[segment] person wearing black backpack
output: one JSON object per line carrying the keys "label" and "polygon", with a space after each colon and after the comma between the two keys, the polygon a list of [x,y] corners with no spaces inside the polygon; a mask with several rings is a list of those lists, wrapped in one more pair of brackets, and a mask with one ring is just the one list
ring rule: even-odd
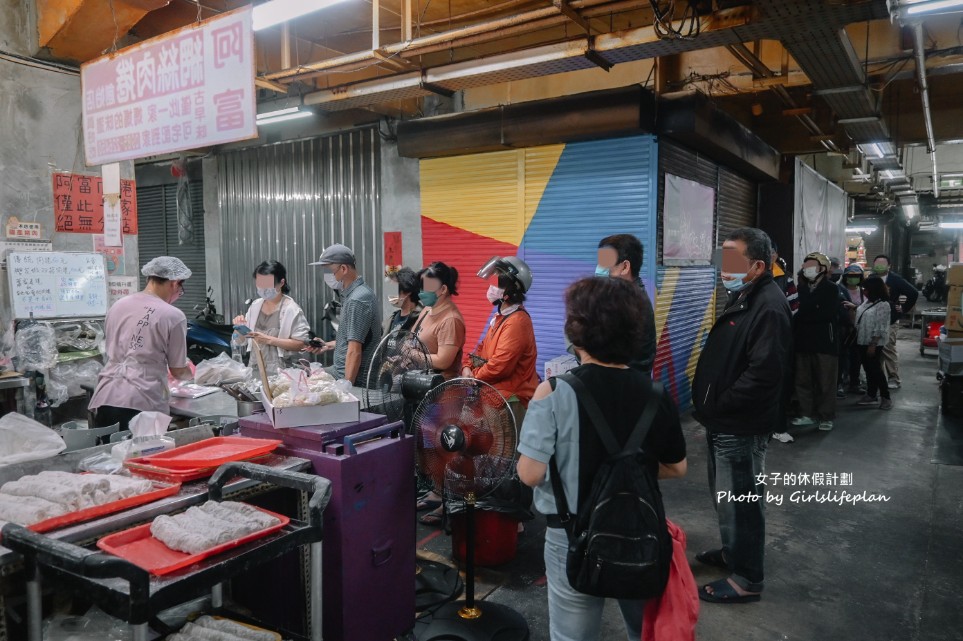
{"label": "person wearing black backpack", "polygon": [[683,477],[687,468],[685,443],[676,406],[671,397],[643,372],[627,365],[641,357],[654,316],[631,283],[611,278],[586,278],[575,283],[567,290],[565,331],[582,363],[563,376],[539,384],[520,433],[518,472],[522,482],[534,488],[535,507],[547,517],[544,557],[548,582],[549,627],[551,641],[589,641],[598,640],[605,598],[617,598],[630,641],[641,639],[643,599],[658,596],[664,589],[672,553],[657,478]]}
{"label": "person wearing black backpack", "polygon": [[764,501],[765,455],[770,434],[780,428],[784,393],[791,361],[793,339],[790,306],[768,270],[772,256],[769,236],[757,228],[742,228],[731,232],[723,245],[721,277],[729,296],[725,309],[713,325],[699,359],[692,387],[696,419],[706,428],[708,451],[708,481],[720,528],[722,547],[696,555],[698,562],[727,570],[731,576],[700,587],[699,598],[714,603],[741,603],[760,600],[763,588],[764,572],[765,522]]}

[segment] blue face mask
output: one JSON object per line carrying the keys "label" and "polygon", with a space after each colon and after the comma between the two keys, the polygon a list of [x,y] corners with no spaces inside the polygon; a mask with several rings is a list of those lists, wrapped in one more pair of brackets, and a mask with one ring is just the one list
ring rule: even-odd
{"label": "blue face mask", "polygon": [[610,268],[604,268],[598,265],[595,270],[595,277],[610,277]]}
{"label": "blue face mask", "polygon": [[434,305],[437,301],[438,297],[436,292],[421,291],[418,295],[418,297],[423,306],[430,307]]}
{"label": "blue face mask", "polygon": [[748,275],[744,273],[742,274],[730,274],[733,280],[722,280],[723,284],[726,289],[731,292],[737,292],[743,289],[748,283],[743,282],[743,279]]}

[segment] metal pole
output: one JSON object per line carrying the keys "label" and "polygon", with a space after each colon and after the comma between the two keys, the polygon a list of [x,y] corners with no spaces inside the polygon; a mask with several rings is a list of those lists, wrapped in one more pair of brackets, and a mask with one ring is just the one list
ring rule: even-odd
{"label": "metal pole", "polygon": [[149,627],[147,623],[144,623],[133,626],[133,641],[148,641],[149,635]]}
{"label": "metal pole", "polygon": [[371,50],[374,51],[380,49],[380,0],[372,0],[372,39]]}
{"label": "metal pole", "polygon": [[312,641],[322,641],[322,616],[323,612],[322,603],[323,599],[322,584],[322,542],[311,543],[310,552],[310,582],[311,616],[310,637]]}
{"label": "metal pole", "polygon": [[30,559],[26,561],[26,573],[29,578],[26,583],[28,630],[28,641],[42,641],[43,637],[42,628],[42,600],[40,576],[40,569],[35,559]]}
{"label": "metal pole", "polygon": [[212,587],[211,595],[212,599],[212,608],[217,609],[222,608],[224,604],[223,599],[223,583],[218,583]]}

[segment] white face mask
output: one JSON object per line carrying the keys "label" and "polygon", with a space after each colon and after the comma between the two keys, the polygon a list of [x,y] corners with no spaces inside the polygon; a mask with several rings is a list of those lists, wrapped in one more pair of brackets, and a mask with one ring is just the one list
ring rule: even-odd
{"label": "white face mask", "polygon": [[390,305],[396,308],[401,308],[403,304],[404,300],[401,296],[395,296],[390,298],[389,296],[388,301]]}
{"label": "white face mask", "polygon": [[505,294],[505,290],[503,288],[499,288],[491,284],[487,292],[487,298],[493,305],[499,303],[503,298]]}
{"label": "white face mask", "polygon": [[343,289],[343,283],[337,279],[333,273],[329,272],[324,272],[324,278],[325,282],[332,290],[339,291]]}
{"label": "white face mask", "polygon": [[803,274],[807,279],[811,280],[815,280],[819,275],[820,271],[820,267],[808,267],[803,269]]}
{"label": "white face mask", "polygon": [[258,288],[257,291],[258,295],[263,299],[268,300],[272,300],[276,297],[278,293],[278,289],[271,287],[273,288]]}

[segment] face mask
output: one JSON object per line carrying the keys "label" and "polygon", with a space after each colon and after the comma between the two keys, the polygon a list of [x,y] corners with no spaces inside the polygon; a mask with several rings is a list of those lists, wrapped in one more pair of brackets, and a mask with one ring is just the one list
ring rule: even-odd
{"label": "face mask", "polygon": [[808,279],[812,281],[816,279],[819,275],[820,271],[819,267],[808,267],[803,269],[803,275]]}
{"label": "face mask", "polygon": [[873,271],[878,274],[886,274],[889,270],[888,266],[879,264],[875,264],[873,268]]}
{"label": "face mask", "polygon": [[830,278],[832,282],[839,282],[842,276],[842,273],[834,273],[830,275]]}
{"label": "face mask", "polygon": [[846,279],[846,284],[850,287],[856,287],[860,285],[861,279],[859,278],[851,277]]}
{"label": "face mask", "polygon": [[438,296],[436,292],[421,291],[418,296],[419,300],[423,306],[427,307],[431,307],[437,302]]}
{"label": "face mask", "polygon": [[604,268],[600,266],[597,266],[595,272],[595,277],[610,277],[610,268]]}
{"label": "face mask", "polygon": [[745,273],[741,274],[730,274],[733,280],[722,280],[723,284],[726,289],[731,292],[737,292],[743,289],[748,284],[742,280],[748,275]]}
{"label": "face mask", "polygon": [[491,285],[487,292],[487,298],[493,305],[499,303],[503,298],[505,294],[505,290],[501,288]]}
{"label": "face mask", "polygon": [[258,288],[257,292],[260,297],[265,300],[271,300],[275,298],[278,293],[278,289],[271,287],[273,288]]}
{"label": "face mask", "polygon": [[391,306],[398,308],[402,307],[403,303],[401,296],[394,297],[388,297],[388,301]]}
{"label": "face mask", "polygon": [[329,272],[325,272],[324,277],[325,283],[332,289],[336,291],[340,291],[343,287],[342,282],[338,280],[334,274]]}

